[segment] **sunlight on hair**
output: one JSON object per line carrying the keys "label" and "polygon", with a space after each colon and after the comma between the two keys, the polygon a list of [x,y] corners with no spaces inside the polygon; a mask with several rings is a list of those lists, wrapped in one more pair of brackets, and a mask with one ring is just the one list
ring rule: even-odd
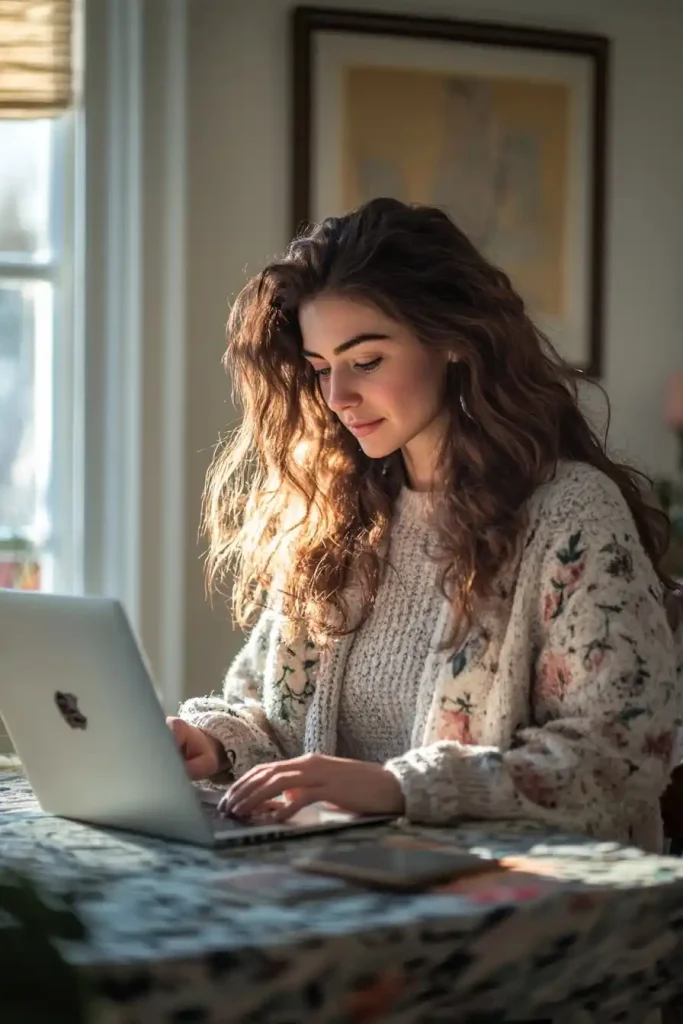
{"label": "sunlight on hair", "polygon": [[502,269],[491,265],[442,210],[379,198],[342,217],[330,218],[293,240],[286,251],[246,285],[231,309],[225,362],[243,420],[227,442],[216,451],[204,493],[203,520],[208,537],[207,582],[215,586],[234,577],[233,606],[236,622],[246,625],[255,607],[276,599],[293,625],[304,624],[315,643],[350,632],[369,616],[380,583],[394,504],[406,477],[400,451],[372,460],[325,405],[316,376],[304,356],[298,310],[311,299],[330,294],[369,302],[406,327],[429,350],[457,349],[457,361],[446,376],[444,402],[445,430],[437,462],[443,497],[434,516],[441,587],[452,606],[453,632],[446,645],[465,635],[481,603],[493,597],[503,575],[515,563],[527,523],[527,502],[536,489],[551,479],[560,460],[576,460],[595,467],[617,484],[631,511],[641,540],[656,569],[667,544],[667,518],[643,502],[638,473],[613,461],[577,402],[577,381],[583,376],[560,358],[529,317],[523,301]]}

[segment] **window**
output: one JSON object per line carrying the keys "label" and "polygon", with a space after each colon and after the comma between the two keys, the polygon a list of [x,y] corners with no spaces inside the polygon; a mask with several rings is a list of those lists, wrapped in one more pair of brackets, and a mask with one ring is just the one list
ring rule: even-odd
{"label": "window", "polygon": [[78,466],[74,454],[78,422],[75,377],[77,367],[72,293],[74,116],[67,113],[56,119],[0,119],[0,376],[0,586],[66,590],[78,589],[79,564],[76,489]]}

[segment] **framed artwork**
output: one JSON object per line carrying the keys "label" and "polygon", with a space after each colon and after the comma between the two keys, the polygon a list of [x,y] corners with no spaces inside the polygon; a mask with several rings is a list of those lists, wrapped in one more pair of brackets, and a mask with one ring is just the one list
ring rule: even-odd
{"label": "framed artwork", "polygon": [[535,321],[566,360],[593,377],[602,374],[602,349],[606,119],[609,44],[605,37],[524,27],[298,6],[293,13],[293,154],[292,201],[294,230],[329,215],[339,215],[378,195],[443,207],[489,259],[507,272]]}

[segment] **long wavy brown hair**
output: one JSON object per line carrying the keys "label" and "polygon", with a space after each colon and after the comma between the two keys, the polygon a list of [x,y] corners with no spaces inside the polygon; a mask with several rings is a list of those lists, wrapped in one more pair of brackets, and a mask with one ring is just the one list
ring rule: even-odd
{"label": "long wavy brown hair", "polygon": [[609,459],[604,444],[579,409],[576,384],[581,375],[561,360],[531,320],[506,274],[488,262],[442,210],[379,198],[342,217],[330,218],[293,240],[286,251],[246,285],[231,309],[225,365],[232,378],[235,403],[243,411],[239,426],[215,454],[204,497],[204,524],[208,537],[207,579],[213,585],[234,574],[233,613],[239,625],[252,623],[255,608],[276,599],[294,629],[303,625],[317,644],[353,630],[369,616],[381,577],[394,503],[404,478],[401,452],[373,461],[323,401],[313,369],[304,357],[298,313],[302,303],[324,293],[368,301],[412,331],[422,344],[452,351],[445,398],[449,422],[439,454],[439,478],[444,490],[434,517],[442,590],[454,608],[457,629],[447,642],[454,645],[465,634],[479,603],[491,595],[499,573],[514,562],[527,522],[526,502],[538,486],[551,478],[559,459],[579,460],[599,469],[617,484],[634,518],[643,545],[656,568],[668,542],[668,520],[643,500],[636,472]]}

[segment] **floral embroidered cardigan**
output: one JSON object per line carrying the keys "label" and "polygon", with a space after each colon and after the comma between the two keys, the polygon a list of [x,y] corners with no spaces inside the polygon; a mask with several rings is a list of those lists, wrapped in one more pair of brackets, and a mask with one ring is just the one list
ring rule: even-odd
{"label": "floral embroidered cardigan", "polygon": [[[433,635],[431,665],[426,664],[418,698],[427,710],[412,736],[411,749],[386,764],[401,783],[409,819],[437,824],[462,819],[532,819],[563,831],[577,831],[657,849],[662,842],[658,801],[672,768],[678,727],[683,719],[681,661],[664,611],[662,588],[640,543],[631,514],[616,485],[596,469],[580,463],[560,463],[553,480],[539,488],[529,503],[529,522],[519,563],[499,579],[496,593],[456,653],[436,650],[450,623],[451,609],[445,601]],[[342,638],[320,654],[304,635],[288,645],[280,637],[282,618],[271,610],[264,612],[226,676],[223,694],[189,700],[180,709],[181,716],[221,740],[236,777],[255,765],[308,752],[335,754],[337,705],[352,637]]]}

